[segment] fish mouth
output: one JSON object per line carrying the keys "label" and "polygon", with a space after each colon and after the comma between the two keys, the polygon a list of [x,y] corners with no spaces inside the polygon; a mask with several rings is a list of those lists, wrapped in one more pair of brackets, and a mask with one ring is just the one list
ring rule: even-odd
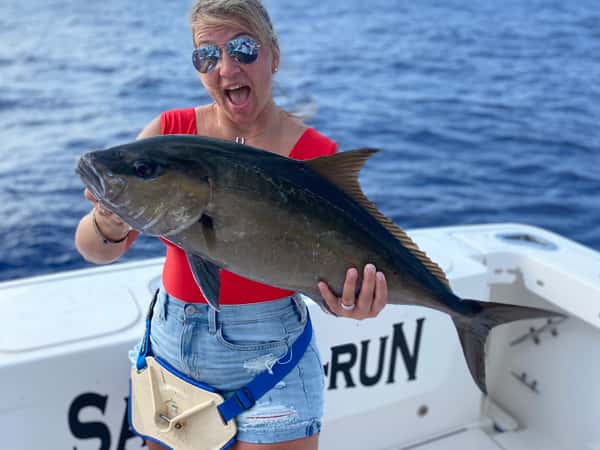
{"label": "fish mouth", "polygon": [[125,189],[127,182],[125,178],[114,174],[109,170],[98,170],[99,163],[95,161],[92,154],[85,154],[79,160],[75,170],[82,180],[85,186],[98,201],[108,206],[114,205],[119,196]]}
{"label": "fish mouth", "polygon": [[91,162],[91,156],[87,154],[82,156],[79,160],[75,170],[83,182],[85,186],[96,198],[103,197],[105,190],[104,182],[101,176],[96,171]]}

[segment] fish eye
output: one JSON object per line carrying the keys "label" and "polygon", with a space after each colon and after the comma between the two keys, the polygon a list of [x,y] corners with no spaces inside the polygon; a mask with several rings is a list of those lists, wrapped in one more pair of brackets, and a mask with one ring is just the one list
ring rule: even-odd
{"label": "fish eye", "polygon": [[158,164],[152,161],[138,160],[140,161],[135,161],[133,165],[135,173],[138,177],[145,179],[149,179],[159,177],[163,172],[162,167]]}

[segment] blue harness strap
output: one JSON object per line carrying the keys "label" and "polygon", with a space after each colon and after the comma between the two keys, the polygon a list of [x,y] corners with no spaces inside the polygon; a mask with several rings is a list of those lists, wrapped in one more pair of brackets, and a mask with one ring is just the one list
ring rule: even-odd
{"label": "blue harness strap", "polygon": [[159,289],[157,289],[150,303],[148,311],[146,316],[145,323],[145,333],[143,338],[141,344],[136,362],[136,368],[139,372],[147,367],[146,356],[152,356],[150,338],[151,321],[153,316],[153,311],[158,298]]}
{"label": "blue harness strap", "polygon": [[[224,421],[227,422],[246,410],[250,409],[256,402],[260,398],[270,390],[294,369],[304,354],[312,338],[312,324],[307,310],[307,320],[304,330],[291,346],[288,351],[275,362],[271,369],[260,373],[250,382],[237,391],[220,405],[218,409]],[[152,356],[150,337],[151,322],[155,305],[158,298],[158,289],[150,303],[146,319],[146,328],[144,336],[136,362],[136,367],[138,371],[145,369],[147,365],[145,357]]]}

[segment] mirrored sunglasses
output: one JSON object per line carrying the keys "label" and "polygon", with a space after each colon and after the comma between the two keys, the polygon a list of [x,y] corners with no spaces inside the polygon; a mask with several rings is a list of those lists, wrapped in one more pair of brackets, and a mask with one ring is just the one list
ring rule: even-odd
{"label": "mirrored sunglasses", "polygon": [[[224,47],[226,52],[237,62],[243,64],[251,64],[257,59],[261,45],[254,39],[248,36],[241,36],[232,39],[226,43]],[[192,53],[192,59],[194,66],[199,73],[209,73],[216,67],[221,57],[221,48],[214,44],[204,44],[199,47],[194,49]]]}

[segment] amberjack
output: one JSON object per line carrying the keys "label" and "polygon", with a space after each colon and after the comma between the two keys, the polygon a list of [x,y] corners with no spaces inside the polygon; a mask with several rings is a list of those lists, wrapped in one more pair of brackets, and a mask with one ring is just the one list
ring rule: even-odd
{"label": "amberjack", "polygon": [[306,294],[327,311],[326,305],[317,288],[318,281],[323,280],[339,294],[348,268],[373,263],[387,278],[389,304],[423,306],[447,313],[455,324],[470,372],[482,392],[486,394],[484,345],[490,330],[497,325],[517,320],[559,316],[557,312],[528,307],[459,298],[452,290],[444,271],[422,251],[401,228],[380,212],[364,195],[358,181],[358,174],[363,165],[377,150],[368,148],[348,151],[304,161],[294,160],[274,153],[227,141],[191,135],[172,135],[148,138],[107,149],[87,153],[80,158],[76,171],[89,191],[108,209],[116,213],[129,225],[147,235],[164,237],[185,251],[194,277],[211,307],[219,308],[219,271],[223,269],[265,284]]}

